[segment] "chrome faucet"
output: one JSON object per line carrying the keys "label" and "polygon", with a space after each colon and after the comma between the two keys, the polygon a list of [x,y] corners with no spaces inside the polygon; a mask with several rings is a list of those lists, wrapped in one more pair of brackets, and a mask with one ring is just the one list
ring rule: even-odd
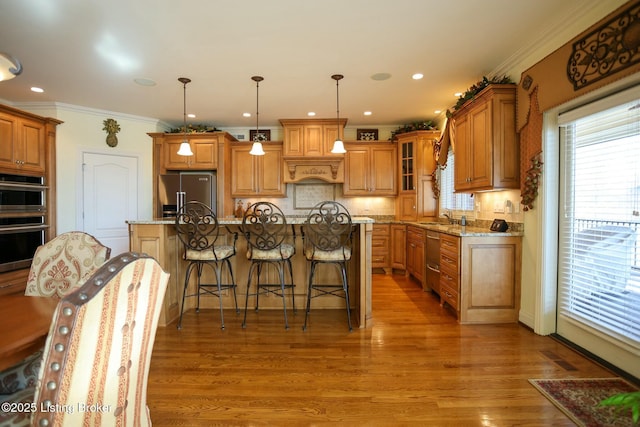
{"label": "chrome faucet", "polygon": [[456,222],[454,218],[453,218],[451,214],[451,210],[446,210],[443,214],[443,216],[447,218],[450,225],[451,224],[455,224]]}

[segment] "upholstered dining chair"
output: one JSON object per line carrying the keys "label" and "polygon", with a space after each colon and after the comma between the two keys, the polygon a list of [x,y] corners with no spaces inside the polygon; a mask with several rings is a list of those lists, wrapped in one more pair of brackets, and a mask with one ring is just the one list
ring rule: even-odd
{"label": "upholstered dining chair", "polygon": [[[304,255],[310,265],[309,271],[306,309],[303,330],[307,329],[307,322],[310,312],[312,298],[328,295],[338,296],[345,299],[349,331],[352,331],[348,281],[347,276],[347,262],[352,258],[353,229],[351,217],[348,211],[342,204],[332,201],[324,201],[317,204],[309,213],[302,228]],[[341,283],[315,283],[314,281],[318,266],[324,264],[332,264],[338,267],[341,278]]]}
{"label": "upholstered dining chair", "polygon": [[[248,274],[244,316],[242,327],[246,327],[248,301],[250,296],[255,296],[255,310],[258,311],[260,295],[272,294],[281,297],[284,315],[285,328],[289,329],[286,301],[286,290],[290,290],[293,310],[295,314],[295,294],[291,258],[295,253],[295,229],[287,224],[286,218],[280,208],[271,202],[259,201],[249,206],[244,214],[241,229],[247,241],[247,258],[250,262]],[[266,277],[269,266],[274,266],[277,272],[278,283],[270,282]],[[251,293],[251,285],[255,275],[255,292]],[[288,268],[289,278],[289,284],[285,279],[285,268]]]}
{"label": "upholstered dining chair", "polygon": [[61,234],[36,249],[28,276],[25,295],[32,296],[43,296],[60,298],[82,285],[87,278],[109,258],[111,249],[104,245],[91,235],[81,231],[74,231]]}
{"label": "upholstered dining chair", "polygon": [[[61,234],[36,249],[28,276],[25,292],[26,296],[42,297],[59,299],[82,285],[110,256],[110,248],[104,245],[91,235],[80,231],[74,231]],[[0,400],[15,398],[15,394],[33,395],[33,390],[29,390],[35,384],[43,352],[38,351],[13,366],[0,372]],[[0,427],[5,425],[0,422]]]}
{"label": "upholstered dining chair", "polygon": [[155,259],[145,255],[128,252],[114,257],[94,272],[83,285],[60,300],[54,314],[44,350],[36,387],[31,389],[31,401],[23,390],[22,403],[32,402],[31,420],[28,413],[12,414],[18,420],[0,419],[2,425],[66,426],[87,425],[96,426],[129,425],[150,426],[151,422],[146,400],[149,367],[159,317],[169,276]]}
{"label": "upholstered dining chair", "polygon": [[[233,232],[225,226],[226,233],[221,235],[221,227],[213,210],[205,204],[197,201],[192,201],[184,204],[177,214],[175,224],[178,236],[184,246],[183,257],[188,263],[185,275],[183,295],[177,328],[181,329],[185,303],[185,298],[193,296],[197,298],[196,313],[200,310],[200,295],[209,295],[218,297],[220,310],[221,329],[225,329],[223,302],[224,291],[232,290],[236,313],[239,313],[236,291],[236,284],[230,259],[236,254],[236,243],[238,236],[238,232]],[[209,267],[214,274],[215,283],[203,282],[202,277],[205,267]],[[188,294],[191,274],[195,270],[197,276],[195,293]],[[226,265],[230,283],[223,283],[222,271]],[[230,238],[233,242],[228,242],[226,238]]]}

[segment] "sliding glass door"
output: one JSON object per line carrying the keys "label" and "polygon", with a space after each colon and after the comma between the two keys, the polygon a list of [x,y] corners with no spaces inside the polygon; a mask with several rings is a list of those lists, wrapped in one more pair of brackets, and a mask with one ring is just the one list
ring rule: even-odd
{"label": "sliding glass door", "polygon": [[640,377],[640,115],[640,86],[560,115],[561,135],[561,187],[560,196],[557,329],[558,334],[637,377]]}

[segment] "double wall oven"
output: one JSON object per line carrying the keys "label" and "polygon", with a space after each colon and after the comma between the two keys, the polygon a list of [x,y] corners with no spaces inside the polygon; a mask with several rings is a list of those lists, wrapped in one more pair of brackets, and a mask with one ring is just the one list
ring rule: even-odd
{"label": "double wall oven", "polygon": [[46,222],[46,186],[43,176],[29,176],[5,174],[0,174],[0,273],[29,267],[36,249],[45,242],[46,230],[48,226]]}

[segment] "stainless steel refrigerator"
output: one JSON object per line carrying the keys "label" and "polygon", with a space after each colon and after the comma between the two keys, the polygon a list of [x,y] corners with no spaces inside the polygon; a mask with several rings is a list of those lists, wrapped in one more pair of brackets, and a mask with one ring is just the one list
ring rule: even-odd
{"label": "stainless steel refrigerator", "polygon": [[215,172],[183,172],[178,174],[164,175],[159,175],[158,190],[158,199],[162,212],[161,217],[175,217],[180,203],[192,201],[198,201],[210,206],[213,212],[217,214],[217,178]]}

